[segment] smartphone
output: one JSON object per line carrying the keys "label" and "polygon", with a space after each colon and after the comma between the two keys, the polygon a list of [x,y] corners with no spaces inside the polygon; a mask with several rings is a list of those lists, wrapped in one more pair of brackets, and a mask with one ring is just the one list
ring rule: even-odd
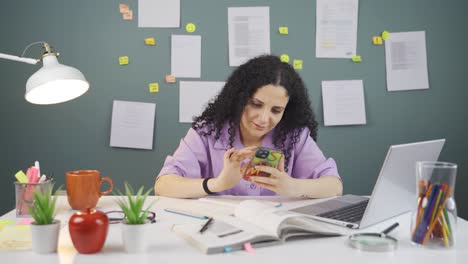
{"label": "smartphone", "polygon": [[243,179],[245,180],[249,180],[250,176],[262,176],[266,177],[270,176],[270,174],[256,169],[255,166],[260,165],[269,166],[275,168],[277,168],[280,160],[283,155],[281,151],[267,148],[265,147],[258,147],[255,153],[244,172]]}

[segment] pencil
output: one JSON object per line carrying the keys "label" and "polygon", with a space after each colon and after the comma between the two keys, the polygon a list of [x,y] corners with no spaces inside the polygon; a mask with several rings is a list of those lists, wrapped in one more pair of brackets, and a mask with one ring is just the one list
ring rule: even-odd
{"label": "pencil", "polygon": [[[451,194],[452,188],[449,187],[447,193],[443,202],[436,215],[436,219],[438,219],[440,217],[441,213],[445,206],[447,201]],[[430,224],[429,229],[426,233],[422,242],[422,244],[425,244],[429,238],[431,233],[434,228],[437,221],[435,221]]]}

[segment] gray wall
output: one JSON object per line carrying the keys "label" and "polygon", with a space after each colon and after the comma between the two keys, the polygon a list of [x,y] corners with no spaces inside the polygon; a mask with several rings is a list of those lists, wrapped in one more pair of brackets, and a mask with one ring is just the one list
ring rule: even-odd
{"label": "gray wall", "polygon": [[[44,172],[52,174],[59,184],[64,184],[64,172],[73,169],[94,168],[113,178],[117,187],[122,188],[124,179],[135,185],[152,186],[166,155],[173,152],[190,124],[178,124],[178,84],[172,85],[165,84],[164,77],[170,70],[170,34],[186,34],[184,27],[175,29],[137,28],[137,1],[55,0],[16,0],[3,2],[2,9],[5,14],[0,17],[0,52],[19,55],[27,44],[40,40],[50,42],[62,55],[59,61],[79,68],[91,84],[91,90],[79,99],[59,105],[45,106],[31,105],[24,100],[24,89],[27,78],[40,67],[1,59],[0,144],[1,148],[0,171],[0,215],[14,208],[13,175],[20,169],[24,170],[36,160],[40,160]],[[468,219],[468,197],[461,192],[468,186],[467,172],[468,143],[465,137],[468,119],[465,108],[468,91],[465,84],[468,65],[466,49],[467,37],[466,33],[468,2],[464,0],[443,1],[439,0],[361,0],[359,9],[358,50],[364,62],[357,64],[345,59],[315,59],[315,1],[307,0],[271,1],[181,0],[181,23],[194,22],[197,26],[196,34],[202,35],[202,81],[224,81],[233,68],[228,67],[227,24],[227,6],[270,6],[272,54],[288,53],[291,58],[303,58],[305,68],[300,72],[308,87],[319,121],[323,125],[320,81],[325,80],[364,79],[367,126],[320,127],[318,143],[327,155],[336,158],[344,184],[344,193],[369,194],[372,188],[389,145],[440,138],[448,139],[440,159],[459,164],[456,195],[460,215]],[[392,32],[426,30],[426,35],[430,89],[420,91],[390,92],[386,90],[384,47],[371,45],[371,37],[384,30]],[[150,151],[109,147],[110,125],[112,103],[115,99],[157,103],[157,109],[154,149]],[[127,2],[135,15],[134,21],[122,21],[117,4]],[[160,82],[160,93],[150,94],[147,87],[149,82]],[[144,37],[156,37],[158,46],[148,47],[143,44]],[[120,55],[130,56],[130,65],[122,67],[117,64]],[[280,36],[276,32],[279,25],[289,26],[289,36]],[[27,57],[38,57],[41,48],[37,45],[27,52]]]}

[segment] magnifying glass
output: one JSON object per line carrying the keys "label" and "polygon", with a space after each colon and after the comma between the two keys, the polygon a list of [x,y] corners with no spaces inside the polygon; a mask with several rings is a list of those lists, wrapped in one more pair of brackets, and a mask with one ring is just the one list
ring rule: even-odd
{"label": "magnifying glass", "polygon": [[384,230],[380,233],[364,233],[356,234],[349,236],[348,241],[349,245],[354,248],[365,251],[381,252],[394,251],[397,247],[397,239],[387,235],[389,233],[399,225],[398,221],[392,225]]}

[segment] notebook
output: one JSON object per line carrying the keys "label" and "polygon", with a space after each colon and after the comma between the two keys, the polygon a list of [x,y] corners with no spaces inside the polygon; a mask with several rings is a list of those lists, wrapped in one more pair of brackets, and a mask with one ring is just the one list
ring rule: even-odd
{"label": "notebook", "polygon": [[416,202],[416,178],[415,165],[417,161],[437,161],[440,153],[445,142],[445,139],[426,141],[390,146],[371,195],[370,197],[359,196],[355,195],[346,195],[330,199],[322,202],[296,208],[289,210],[299,213],[311,216],[315,219],[344,226],[351,228],[363,228],[382,221],[392,217],[412,210]]}

